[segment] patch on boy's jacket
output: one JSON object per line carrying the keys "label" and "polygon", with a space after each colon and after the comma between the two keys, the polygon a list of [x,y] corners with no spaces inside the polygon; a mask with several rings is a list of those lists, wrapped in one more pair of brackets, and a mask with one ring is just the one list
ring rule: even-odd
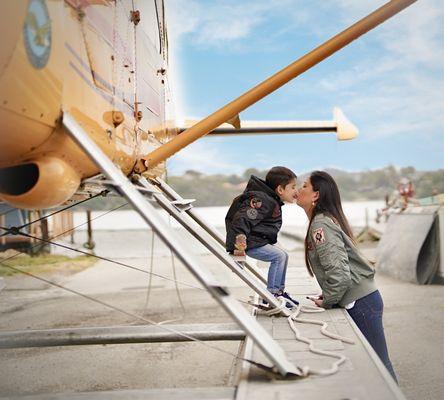
{"label": "patch on boy's jacket", "polygon": [[253,220],[257,218],[258,214],[258,211],[254,208],[249,208],[246,212],[248,218]]}
{"label": "patch on boy's jacket", "polygon": [[323,229],[324,228],[319,228],[315,230],[314,230],[312,234],[312,237],[314,241],[315,246],[322,244],[325,242],[325,235]]}
{"label": "patch on boy's jacket", "polygon": [[279,206],[280,205],[276,205],[274,209],[272,214],[272,218],[276,218],[280,216],[281,214],[281,210]]}
{"label": "patch on boy's jacket", "polygon": [[250,207],[254,209],[260,209],[262,205],[262,200],[258,198],[253,197],[250,201]]}

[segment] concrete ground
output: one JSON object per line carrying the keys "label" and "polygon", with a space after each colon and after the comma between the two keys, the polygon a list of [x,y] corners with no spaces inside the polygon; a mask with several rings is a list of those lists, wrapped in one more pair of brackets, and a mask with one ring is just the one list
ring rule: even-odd
{"label": "concrete ground", "polygon": [[[235,359],[231,354],[237,355],[240,342],[207,342],[211,346],[221,348],[225,353],[198,343],[174,343],[11,349],[0,351],[0,396],[44,393],[185,387],[189,388],[234,385],[229,381]],[[124,310],[141,316],[156,323],[163,322],[175,324],[233,322],[226,313],[197,282],[178,260],[174,258],[174,266],[169,250],[156,241],[152,266],[148,247],[151,243],[150,232],[127,232],[125,238],[128,244],[122,245],[122,235],[111,232],[97,235],[95,239],[97,243],[96,254],[105,255],[126,264],[173,279],[176,273],[177,280],[193,287],[182,286],[177,290],[174,282],[157,277],[152,278],[148,304],[147,299],[150,275],[101,260],[91,268],[69,277],[47,277],[70,289],[77,291]],[[0,294],[0,331],[12,330],[123,325],[143,325],[147,322],[123,314],[28,277],[6,278],[6,288]],[[198,244],[188,244],[188,247],[199,260],[204,270],[209,271],[239,299],[248,301],[250,293],[235,276],[223,267]],[[81,236],[76,242],[83,243]]]}
{"label": "concrete ground", "polygon": [[385,303],[384,326],[392,363],[397,374],[400,386],[408,399],[436,400],[444,398],[444,380],[441,378],[444,354],[444,285],[434,285],[422,286],[398,281],[387,276],[377,275],[377,282]]}
{"label": "concrete ground", "polygon": [[[63,347],[32,349],[0,350],[0,395],[101,390],[189,387],[206,387],[233,385],[229,378],[234,359],[231,355],[194,343],[149,344]],[[384,322],[389,349],[401,388],[408,399],[438,400],[444,397],[444,382],[441,378],[442,359],[444,355],[444,285],[421,286],[400,282],[377,274],[377,281],[385,302]],[[57,278],[61,284],[156,322],[171,320],[178,324],[189,323],[231,322],[230,318],[206,292],[195,288],[181,286],[178,294],[174,283],[157,277],[152,278],[148,306],[146,302],[149,275],[100,260],[94,267],[69,277]],[[0,292],[0,330],[12,330],[86,326],[135,325],[143,322],[82,298],[69,294],[40,282],[24,277],[6,279],[7,288]],[[96,235],[96,254],[105,255],[147,271],[151,270],[149,245],[151,240],[149,232],[103,233]],[[247,301],[251,293],[238,278],[184,234],[188,247],[200,261],[203,268],[209,271],[232,292],[236,298]],[[174,273],[170,251],[156,241],[152,271],[173,278]],[[291,263],[302,264],[302,248],[289,240],[283,240],[283,245],[290,250]],[[195,280],[176,259],[175,263],[177,280],[198,287]],[[209,343],[231,353],[237,353],[239,342],[217,342]],[[75,241],[82,243],[84,238],[78,236]],[[363,249],[370,254],[372,249]]]}

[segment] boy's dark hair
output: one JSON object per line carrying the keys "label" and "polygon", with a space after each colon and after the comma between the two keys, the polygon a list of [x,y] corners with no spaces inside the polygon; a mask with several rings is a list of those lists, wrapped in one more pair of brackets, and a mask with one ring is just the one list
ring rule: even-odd
{"label": "boy's dark hair", "polygon": [[292,179],[296,179],[298,177],[291,170],[285,167],[281,166],[275,166],[269,170],[266,176],[265,180],[268,186],[269,186],[274,190],[280,185],[284,188]]}

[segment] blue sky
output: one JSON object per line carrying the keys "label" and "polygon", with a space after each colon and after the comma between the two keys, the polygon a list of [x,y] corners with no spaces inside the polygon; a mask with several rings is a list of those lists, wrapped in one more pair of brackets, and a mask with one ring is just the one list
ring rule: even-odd
{"label": "blue sky", "polygon": [[[333,167],[351,171],[374,169],[391,164],[399,167],[411,165],[421,170],[444,168],[444,142],[442,130],[444,123],[444,9],[442,0],[420,0],[410,7],[243,112],[240,120],[331,120],[333,106],[338,106],[360,130],[358,138],[348,142],[338,142],[333,134],[261,136],[214,138],[202,138],[168,160],[169,174],[179,174],[190,168],[206,173],[240,173],[250,167],[265,169],[275,165],[285,165],[300,173],[316,169]],[[171,70],[177,117],[205,117],[386,2],[378,0],[207,0],[166,0],[172,64]]]}

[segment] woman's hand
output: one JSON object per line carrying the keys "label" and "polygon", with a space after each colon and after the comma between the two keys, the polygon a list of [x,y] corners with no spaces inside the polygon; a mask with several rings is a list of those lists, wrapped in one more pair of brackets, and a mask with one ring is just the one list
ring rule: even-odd
{"label": "woman's hand", "polygon": [[314,302],[317,306],[322,308],[323,306],[323,299],[317,299],[315,300],[314,301]]}
{"label": "woman's hand", "polygon": [[323,296],[321,293],[319,296],[313,297],[307,296],[307,300],[308,299],[314,302],[318,307],[322,307],[323,301]]}

